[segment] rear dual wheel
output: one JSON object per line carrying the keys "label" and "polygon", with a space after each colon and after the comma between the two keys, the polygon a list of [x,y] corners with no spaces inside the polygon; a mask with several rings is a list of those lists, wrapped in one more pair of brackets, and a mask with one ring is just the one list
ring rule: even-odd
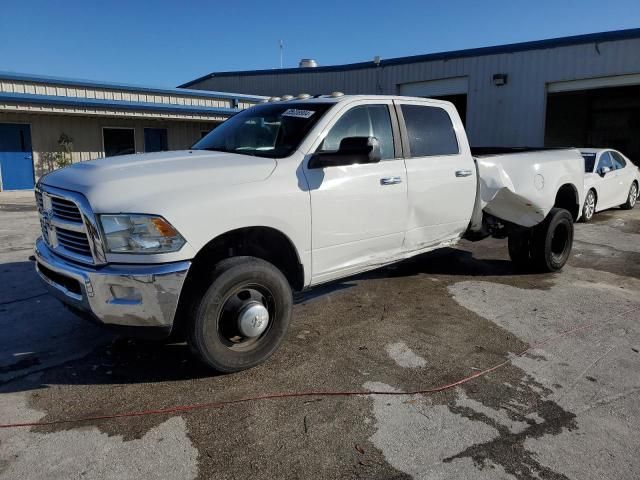
{"label": "rear dual wheel", "polygon": [[187,341],[193,352],[208,366],[220,372],[229,373],[251,368],[265,361],[276,351],[284,338],[289,324],[292,308],[292,293],[288,282],[280,270],[270,263],[254,257],[234,257],[222,261],[215,265],[209,275],[200,280],[203,292],[194,296],[186,326]]}
{"label": "rear dual wheel", "polygon": [[508,245],[510,258],[519,269],[544,272],[554,272],[560,270],[566,263],[570,255],[573,242],[574,225],[572,216],[566,209],[553,208],[543,222],[530,229],[523,229],[508,235]]}

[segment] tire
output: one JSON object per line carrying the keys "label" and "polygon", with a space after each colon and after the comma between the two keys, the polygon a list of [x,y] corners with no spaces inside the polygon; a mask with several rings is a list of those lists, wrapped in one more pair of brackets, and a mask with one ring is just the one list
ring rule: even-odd
{"label": "tire", "polygon": [[[292,294],[290,286],[282,272],[269,262],[253,257],[235,257],[218,262],[208,276],[202,277],[202,293],[194,295],[191,301],[185,331],[188,344],[197,357],[210,367],[222,373],[236,372],[253,367],[267,360],[277,349],[286,335],[292,312]],[[268,319],[265,326],[264,312],[268,312]],[[246,330],[251,330],[251,334],[247,337]],[[263,331],[257,334],[256,328]]]}
{"label": "tire", "polygon": [[630,188],[628,197],[626,202],[622,205],[620,207],[625,210],[629,210],[634,208],[636,204],[638,197],[638,184],[634,181]]}
{"label": "tire", "polygon": [[530,229],[513,232],[508,237],[508,251],[511,260],[518,270],[531,270],[533,267],[533,261],[531,255],[531,250],[532,230]]}
{"label": "tire", "polygon": [[595,191],[591,189],[587,194],[583,208],[582,213],[581,220],[583,223],[587,223],[591,221],[595,213],[596,205],[597,201]]}
{"label": "tire", "polygon": [[543,222],[533,228],[531,244],[531,258],[534,269],[541,272],[554,272],[560,270],[566,263],[570,255],[573,243],[574,227],[573,218],[569,211],[559,208],[553,208]]}

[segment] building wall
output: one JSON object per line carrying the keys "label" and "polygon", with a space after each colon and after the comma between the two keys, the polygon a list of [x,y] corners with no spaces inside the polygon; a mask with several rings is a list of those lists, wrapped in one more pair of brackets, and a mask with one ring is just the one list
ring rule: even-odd
{"label": "building wall", "polygon": [[102,127],[125,127],[134,128],[136,152],[144,152],[144,128],[167,128],[168,150],[187,149],[201,137],[201,132],[210,130],[220,122],[184,121],[145,119],[124,119],[120,118],[41,114],[0,112],[0,123],[21,123],[30,124],[32,147],[34,155],[34,166],[36,179],[55,168],[54,157],[55,153],[59,151],[58,140],[63,132],[73,139],[72,159],[74,163],[104,157],[102,134]]}
{"label": "building wall", "polygon": [[[225,90],[265,95],[297,94],[302,92],[314,94],[331,92],[336,90],[351,94],[398,94],[401,84],[458,77],[468,77],[467,129],[472,145],[481,146],[499,145],[510,146],[544,146],[546,94],[548,83],[602,77],[635,74],[640,73],[640,39],[636,38],[525,51],[421,62],[376,67],[372,62],[371,67],[351,70],[272,73],[242,75],[224,74],[211,77],[189,86],[194,89]],[[491,79],[495,73],[508,73],[508,84],[497,88]]]}

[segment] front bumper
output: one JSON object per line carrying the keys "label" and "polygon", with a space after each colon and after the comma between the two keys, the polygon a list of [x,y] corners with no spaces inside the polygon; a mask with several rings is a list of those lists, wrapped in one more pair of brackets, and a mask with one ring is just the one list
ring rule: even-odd
{"label": "front bumper", "polygon": [[94,268],[73,263],[53,253],[40,237],[35,246],[36,270],[52,294],[72,309],[88,315],[94,320],[105,325],[121,327],[130,327],[134,330],[142,330],[136,327],[145,327],[170,333],[174,322],[180,294],[191,263],[186,261],[163,264],[143,265],[133,265],[117,264]]}

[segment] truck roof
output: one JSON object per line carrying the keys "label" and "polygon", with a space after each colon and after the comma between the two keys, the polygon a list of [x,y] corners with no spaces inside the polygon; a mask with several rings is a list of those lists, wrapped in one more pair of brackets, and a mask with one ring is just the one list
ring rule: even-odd
{"label": "truck roof", "polygon": [[446,105],[451,103],[446,101],[421,97],[415,97],[391,95],[347,95],[333,96],[330,94],[325,95],[320,95],[312,96],[306,99],[295,98],[288,100],[279,100],[273,103],[298,103],[302,104],[307,103],[337,103],[352,100],[400,100],[423,101],[427,101],[430,103],[436,103]]}

